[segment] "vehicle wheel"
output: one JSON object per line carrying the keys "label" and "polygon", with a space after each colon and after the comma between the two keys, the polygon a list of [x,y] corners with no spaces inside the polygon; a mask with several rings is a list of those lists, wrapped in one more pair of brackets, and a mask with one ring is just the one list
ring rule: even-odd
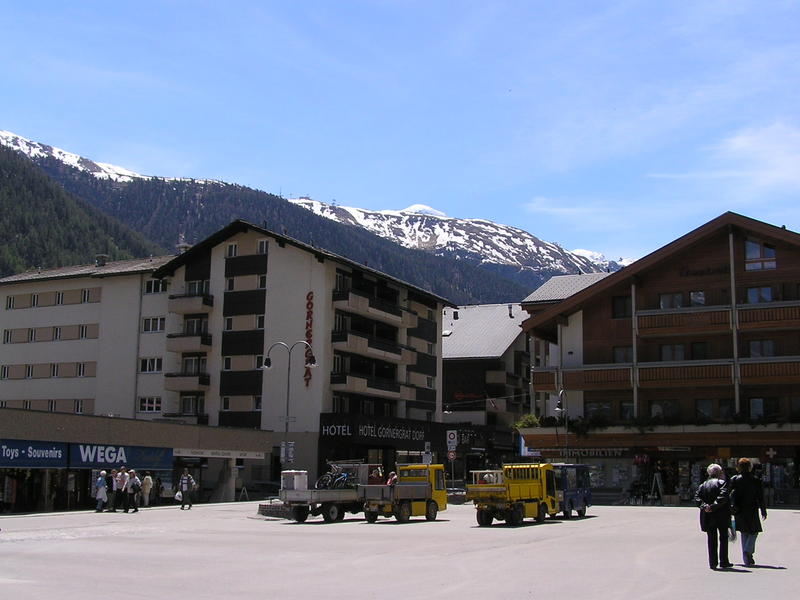
{"label": "vehicle wheel", "polygon": [[337,505],[338,513],[335,520],[340,522],[344,520],[346,513],[345,509],[341,506]]}
{"label": "vehicle wheel", "polygon": [[332,504],[326,504],[322,506],[322,515],[325,522],[328,523],[338,520],[341,510],[339,506],[331,503]]}
{"label": "vehicle wheel", "polygon": [[376,511],[365,511],[365,518],[368,523],[375,523],[378,519],[378,512]]}
{"label": "vehicle wheel", "polygon": [[309,514],[310,510],[308,506],[295,506],[291,509],[293,521],[294,520],[299,523],[305,522]]}
{"label": "vehicle wheel", "polygon": [[585,518],[586,514],[586,505],[583,505],[583,507],[579,509],[576,510],[578,517],[583,518]]}
{"label": "vehicle wheel", "polygon": [[410,520],[411,512],[411,507],[409,502],[402,502],[399,506],[395,514],[396,520],[401,523],[406,523]]}
{"label": "vehicle wheel", "polygon": [[520,504],[515,504],[510,511],[509,516],[507,520],[507,524],[511,526],[517,527],[523,524],[524,518],[524,507]]}
{"label": "vehicle wheel", "polygon": [[477,522],[480,527],[486,527],[491,526],[493,519],[492,515],[489,511],[482,509],[478,509],[476,513]]}
{"label": "vehicle wheel", "polygon": [[564,519],[571,519],[572,515],[572,504],[570,503],[569,505],[564,508],[563,515]]}
{"label": "vehicle wheel", "polygon": [[540,503],[536,520],[538,523],[542,523],[546,520],[545,519],[547,513],[546,508],[544,503]]}
{"label": "vehicle wheel", "polygon": [[425,517],[427,521],[435,521],[437,517],[438,511],[438,507],[435,501],[429,501],[426,506],[426,512]]}

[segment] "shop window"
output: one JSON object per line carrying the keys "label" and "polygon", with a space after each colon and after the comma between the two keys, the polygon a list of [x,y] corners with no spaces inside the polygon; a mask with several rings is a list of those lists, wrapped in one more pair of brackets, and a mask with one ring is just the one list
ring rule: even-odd
{"label": "shop window", "polygon": [[690,306],[704,306],[706,303],[705,291],[691,291],[689,294]]}
{"label": "shop window", "polygon": [[614,296],[612,299],[612,318],[624,318],[631,317],[632,313],[632,304],[630,296]]}
{"label": "shop window", "polygon": [[776,269],[776,251],[775,246],[756,240],[749,239],[745,241],[745,271]]}
{"label": "shop window", "polygon": [[635,418],[634,415],[634,405],[632,401],[624,401],[620,403],[620,416],[621,420],[626,421],[631,421]]}
{"label": "shop window", "polygon": [[800,397],[792,397],[790,400],[790,412],[792,419],[796,419],[800,418]]}
{"label": "shop window", "polygon": [[603,417],[612,418],[612,403],[609,401],[591,401],[589,402],[585,402],[584,409],[585,416],[589,418],[594,417]]}
{"label": "shop window", "polygon": [[690,347],[691,349],[691,360],[706,360],[708,356],[708,346],[707,342],[692,342]]}
{"label": "shop window", "polygon": [[747,303],[750,304],[772,302],[773,300],[772,287],[751,287],[747,289]]}
{"label": "shop window", "polygon": [[756,420],[778,416],[778,398],[749,398],[749,415],[751,420]]}
{"label": "shop window", "polygon": [[695,417],[698,418],[711,419],[713,416],[713,404],[712,400],[707,398],[701,399],[695,399]]}
{"label": "shop window", "polygon": [[650,416],[653,418],[674,419],[680,416],[680,408],[677,400],[668,399],[666,400],[653,400],[650,404]]}
{"label": "shop window", "polygon": [[683,344],[666,344],[660,346],[660,353],[661,361],[683,361],[685,358],[685,348]]}
{"label": "shop window", "polygon": [[668,309],[679,308],[683,306],[683,297],[682,293],[678,292],[679,293],[664,293],[659,295],[659,305],[660,309]]}
{"label": "shop window", "polygon": [[633,350],[632,346],[614,346],[613,349],[613,363],[633,363]]}
{"label": "shop window", "polygon": [[748,344],[749,350],[749,356],[753,358],[762,357],[770,357],[775,356],[774,341],[772,340],[750,340]]}
{"label": "shop window", "polygon": [[718,411],[720,420],[729,420],[733,419],[735,412],[735,403],[733,399],[729,398],[724,398],[719,400],[719,409]]}

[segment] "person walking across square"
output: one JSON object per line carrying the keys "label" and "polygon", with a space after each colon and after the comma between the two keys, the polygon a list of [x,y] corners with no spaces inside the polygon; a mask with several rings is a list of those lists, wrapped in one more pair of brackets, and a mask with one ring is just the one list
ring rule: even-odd
{"label": "person walking across square", "polygon": [[192,496],[195,485],[195,481],[189,472],[187,468],[184,468],[178,482],[178,489],[181,493],[181,511],[188,503],[188,509],[190,510],[192,506]]}
{"label": "person walking across square", "polygon": [[729,491],[726,480],[721,479],[722,467],[717,464],[712,464],[707,467],[708,479],[699,486],[695,495],[695,501],[700,509],[700,529],[707,534],[708,556],[709,567],[715,571],[717,567],[728,568],[732,567],[728,557],[728,530],[730,526],[731,516],[728,495]]}
{"label": "person walking across square", "polygon": [[753,475],[750,460],[742,457],[737,464],[738,474],[730,479],[730,507],[735,519],[736,529],[741,534],[741,542],[744,566],[755,566],[754,556],[756,539],[762,528],[759,518],[759,510],[762,519],[767,519],[767,513],[762,484],[761,480]]}

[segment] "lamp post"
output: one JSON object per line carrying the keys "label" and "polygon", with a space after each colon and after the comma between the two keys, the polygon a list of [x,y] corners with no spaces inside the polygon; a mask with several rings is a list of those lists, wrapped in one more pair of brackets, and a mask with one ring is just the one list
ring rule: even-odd
{"label": "lamp post", "polygon": [[567,398],[566,392],[563,388],[559,390],[558,397],[558,401],[554,411],[561,413],[564,418],[564,429],[565,433],[564,437],[565,439],[564,443],[565,449],[565,462],[568,462],[568,421]]}
{"label": "lamp post", "polygon": [[263,364],[260,368],[266,370],[272,368],[272,362],[270,355],[273,349],[277,347],[282,347],[288,352],[287,369],[286,392],[285,425],[284,430],[284,438],[282,444],[282,466],[287,465],[289,456],[288,449],[289,415],[291,380],[291,359],[292,351],[298,346],[304,346],[307,350],[305,364],[306,367],[313,368],[317,366],[311,345],[303,339],[290,345],[281,341],[273,343],[269,348]]}

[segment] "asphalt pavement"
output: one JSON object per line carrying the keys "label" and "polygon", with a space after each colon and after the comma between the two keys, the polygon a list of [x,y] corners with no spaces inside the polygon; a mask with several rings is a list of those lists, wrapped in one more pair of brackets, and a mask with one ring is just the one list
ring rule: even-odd
{"label": "asphalt pavement", "polygon": [[800,510],[771,510],[755,552],[758,567],[742,567],[739,541],[730,551],[736,567],[726,571],[712,571],[707,567],[705,535],[699,531],[696,509],[640,506],[591,507],[586,519],[531,521],[512,529],[501,523],[479,529],[472,505],[451,506],[433,523],[417,517],[405,525],[385,518],[368,525],[360,516],[348,515],[343,522],[327,524],[318,517],[301,524],[257,515],[258,502],[196,505],[191,511],[172,507],[143,509],[137,514],[80,512],[0,517],[0,598],[19,600],[53,598],[60,600],[107,598],[148,599],[175,597],[198,599],[249,598],[291,600],[318,597],[328,599],[462,599],[593,598],[614,599],[671,598],[713,599],[794,598],[800,589]]}

